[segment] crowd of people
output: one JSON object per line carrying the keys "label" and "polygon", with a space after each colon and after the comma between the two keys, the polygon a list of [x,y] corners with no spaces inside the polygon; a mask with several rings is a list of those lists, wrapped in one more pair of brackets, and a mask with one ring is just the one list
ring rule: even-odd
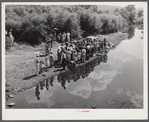
{"label": "crowd of people", "polygon": [[[61,65],[65,70],[66,64],[68,68],[70,63],[70,66],[74,66],[79,63],[85,63],[86,60],[90,60],[89,59],[97,54],[101,55],[100,54],[104,51],[108,51],[106,50],[110,47],[110,43],[105,39],[101,40],[98,38],[89,38],[83,39],[79,41],[70,41],[67,37],[67,41],[66,41],[59,46],[57,50],[57,64]],[[53,67],[54,63],[54,59],[52,47],[52,40],[53,39],[49,38],[45,45],[45,65],[44,62],[39,60],[39,54],[36,55],[35,63],[36,65],[36,75],[40,74],[43,70],[48,68]]]}
{"label": "crowd of people", "polygon": [[103,41],[98,38],[96,39],[91,40],[93,39],[88,40],[90,39],[79,41],[73,41],[69,43],[67,41],[64,45],[62,42],[61,46],[58,47],[57,52],[57,62],[60,64],[62,64],[64,70],[65,68],[66,63],[70,63],[68,62],[74,63],[76,64],[82,62],[80,63],[84,63],[87,59],[88,60],[93,56],[96,54],[99,54],[103,52],[104,51],[108,51],[106,50],[110,47],[110,43],[105,39]]}
{"label": "crowd of people", "polygon": [[70,33],[68,32],[66,33],[65,32],[57,34],[56,38],[57,36],[57,39],[55,39],[59,42],[70,42],[71,40],[70,41],[71,37],[70,39]]}

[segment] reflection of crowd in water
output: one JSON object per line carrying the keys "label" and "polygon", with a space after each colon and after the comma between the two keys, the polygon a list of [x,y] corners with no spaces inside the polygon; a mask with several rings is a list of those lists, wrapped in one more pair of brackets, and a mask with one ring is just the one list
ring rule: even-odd
{"label": "reflection of crowd in water", "polygon": [[[108,58],[106,54],[101,57],[99,57],[88,63],[87,64],[77,68],[73,71],[69,71],[62,73],[61,73],[57,76],[57,80],[65,90],[66,88],[66,82],[70,83],[70,80],[73,80],[75,82],[81,78],[83,78],[84,80],[84,78],[89,76],[90,73],[94,71],[94,66],[95,68],[98,64],[99,66],[101,62],[106,63]],[[43,88],[47,88],[45,89],[49,90],[49,86],[53,86],[54,76],[50,77],[50,78],[40,82],[36,85],[35,94],[37,98],[37,100],[40,100],[39,94],[40,96],[40,90],[43,90]]]}
{"label": "reflection of crowd in water", "polygon": [[45,89],[49,90],[49,85],[53,86],[54,76],[52,76],[48,79],[46,79],[44,80],[39,82],[36,86],[35,91],[35,95],[37,98],[37,100],[40,100],[39,94],[40,96],[40,90],[43,90],[43,88],[47,88]]}

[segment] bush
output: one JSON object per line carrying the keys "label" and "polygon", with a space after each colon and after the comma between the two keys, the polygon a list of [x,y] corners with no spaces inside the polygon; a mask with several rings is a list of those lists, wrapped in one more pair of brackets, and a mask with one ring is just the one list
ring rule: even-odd
{"label": "bush", "polygon": [[43,41],[44,39],[45,41],[45,39],[42,34],[40,28],[40,26],[35,27],[35,26],[29,24],[25,29],[23,33],[22,33],[20,37],[20,41],[26,42],[32,45],[32,46],[37,45],[41,43],[41,39]]}
{"label": "bush", "polygon": [[[6,27],[7,32],[9,32],[10,29],[12,29],[12,34],[14,37],[14,39],[17,39],[20,35],[21,33],[21,22],[20,21],[10,20],[12,19],[7,19],[5,27]],[[16,41],[18,40],[14,40]]]}
{"label": "bush", "polygon": [[[50,34],[52,38],[54,33],[54,28],[58,28],[58,29],[57,33],[61,33],[69,31],[71,33],[71,37],[72,39],[77,38],[81,38],[82,35],[91,34],[102,34],[113,33],[117,31],[118,30],[122,30],[124,23],[125,19],[129,20],[129,15],[127,19],[124,15],[120,16],[105,14],[99,14],[99,13],[96,6],[76,6],[78,5],[70,6],[38,6],[34,5],[30,6],[21,6],[15,5],[17,6],[6,6],[6,29],[8,32],[11,28],[12,29],[12,33],[14,37],[16,42],[26,42],[34,46],[35,45],[45,41]],[[141,20],[138,20],[138,22],[142,22],[142,18]]]}
{"label": "bush", "polygon": [[80,29],[79,22],[80,24],[77,14],[71,14],[65,22],[64,25],[65,30],[67,33],[67,31],[71,33],[71,38],[80,38],[82,34],[82,30]]}

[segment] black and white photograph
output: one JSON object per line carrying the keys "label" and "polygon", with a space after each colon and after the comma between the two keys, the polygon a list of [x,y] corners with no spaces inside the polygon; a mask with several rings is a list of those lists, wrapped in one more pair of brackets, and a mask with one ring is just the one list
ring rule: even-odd
{"label": "black and white photograph", "polygon": [[2,89],[3,102],[2,106],[3,110],[3,119],[8,120],[15,120],[17,118],[21,120],[67,119],[117,119],[147,119],[148,115],[147,111],[148,107],[148,88],[147,69],[148,51],[147,29],[148,25],[147,20],[147,2],[76,2],[45,2],[35,3],[23,2],[5,3],[2,3],[2,57],[2,70],[3,76],[2,85],[3,91]]}

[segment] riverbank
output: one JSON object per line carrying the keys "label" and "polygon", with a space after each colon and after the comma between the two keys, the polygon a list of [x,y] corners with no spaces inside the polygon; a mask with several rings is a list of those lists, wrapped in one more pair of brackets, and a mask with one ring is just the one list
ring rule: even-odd
{"label": "riverbank", "polygon": [[[6,98],[7,100],[10,96],[11,95],[15,95],[24,90],[29,89],[36,85],[39,81],[43,80],[59,73],[62,72],[61,68],[50,68],[48,72],[44,72],[44,73],[37,76],[34,75],[35,71],[34,57],[37,52],[43,52],[44,50],[44,44],[43,42],[40,46],[34,47],[34,48],[28,45],[22,45],[14,44],[14,47],[11,48],[11,53],[7,53],[5,57],[6,57],[6,82],[5,80],[6,88]],[[102,40],[105,38],[111,43],[115,46],[121,42],[121,41],[126,39],[128,38],[128,34],[119,32],[117,33],[105,35],[99,35],[95,36],[98,37]],[[60,44],[55,42],[53,45],[54,60],[58,59],[57,58],[56,52],[57,48]],[[43,57],[40,59],[44,61],[44,58]]]}

